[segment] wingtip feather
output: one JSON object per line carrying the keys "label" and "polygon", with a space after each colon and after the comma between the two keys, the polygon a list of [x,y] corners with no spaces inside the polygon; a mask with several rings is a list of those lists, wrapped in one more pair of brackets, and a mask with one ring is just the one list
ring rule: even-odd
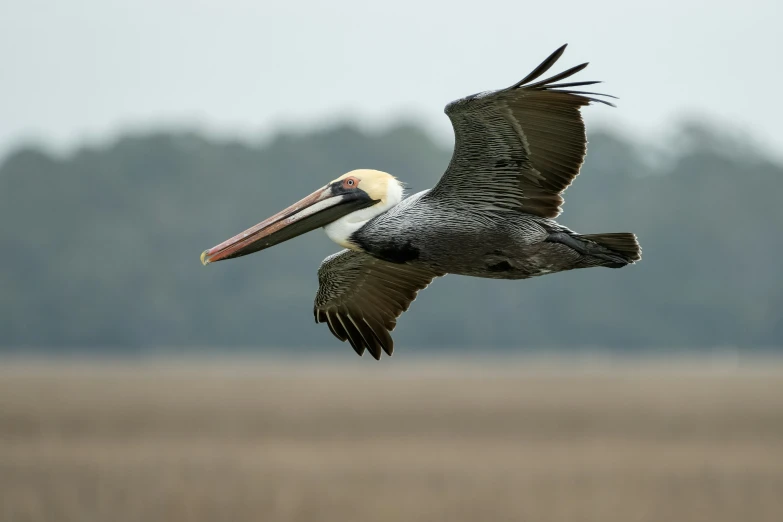
{"label": "wingtip feather", "polygon": [[556,82],[569,77],[585,69],[589,65],[589,61],[570,68],[547,79],[528,85],[523,86],[527,89],[547,88],[552,84]]}
{"label": "wingtip feather", "polygon": [[545,73],[557,62],[564,52],[568,44],[564,44],[552,53],[543,61],[530,73],[524,78],[512,86],[511,89],[520,87],[536,79]]}

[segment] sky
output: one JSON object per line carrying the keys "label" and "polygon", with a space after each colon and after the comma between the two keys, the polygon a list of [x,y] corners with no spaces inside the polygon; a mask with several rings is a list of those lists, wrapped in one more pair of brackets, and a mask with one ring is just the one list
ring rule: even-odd
{"label": "sky", "polygon": [[262,0],[46,0],[0,0],[0,156],[17,144],[31,141],[61,150],[109,139],[126,130],[195,127],[205,132],[249,140],[261,139],[281,129],[300,131],[323,127],[337,120],[358,122],[373,129],[402,120],[419,122],[445,142],[452,141],[450,125],[442,109],[449,101],[475,92],[505,87],[519,80],[562,43],[569,43],[561,68],[588,61],[592,64],[575,79],[603,79],[600,90],[620,97],[617,110],[599,106],[586,109],[588,128],[611,127],[636,138],[663,142],[670,139],[677,122],[692,118],[707,119],[732,133],[745,133],[777,157],[783,158],[783,109],[776,92],[783,83],[783,8],[776,0],[658,0],[644,3],[621,0],[495,1],[395,1],[266,2]]}

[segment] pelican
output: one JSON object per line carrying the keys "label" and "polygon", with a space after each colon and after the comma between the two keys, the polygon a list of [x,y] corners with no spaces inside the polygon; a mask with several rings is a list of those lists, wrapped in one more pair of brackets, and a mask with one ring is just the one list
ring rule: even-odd
{"label": "pelican", "polygon": [[588,267],[621,268],[641,260],[641,248],[633,233],[579,234],[553,220],[561,213],[562,193],[577,176],[586,155],[586,135],[580,109],[595,102],[613,106],[603,94],[573,89],[601,82],[585,81],[558,83],[587,67],[587,62],[537,82],[565,52],[564,44],[519,82],[507,88],[471,95],[448,104],[445,109],[455,132],[454,151],[448,167],[435,187],[404,198],[402,183],[389,173],[365,169],[351,171],[255,226],[202,253],[203,265],[255,253],[320,227],[344,250],[325,258],[318,271],[319,286],[314,305],[315,323],[326,323],[333,336],[349,343],[360,357],[367,349],[376,360],[393,353],[392,331],[399,316],[434,278],[448,274],[500,279],[520,279]]}

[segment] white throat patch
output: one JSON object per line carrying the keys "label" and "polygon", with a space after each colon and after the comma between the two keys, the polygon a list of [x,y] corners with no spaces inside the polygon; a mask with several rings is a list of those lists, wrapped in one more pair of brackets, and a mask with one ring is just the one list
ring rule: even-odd
{"label": "white throat patch", "polygon": [[342,247],[357,250],[358,246],[350,242],[351,235],[361,228],[371,219],[385,212],[402,201],[403,197],[403,187],[396,179],[389,177],[386,189],[386,195],[376,204],[367,208],[361,209],[346,215],[323,227],[328,237],[333,241]]}

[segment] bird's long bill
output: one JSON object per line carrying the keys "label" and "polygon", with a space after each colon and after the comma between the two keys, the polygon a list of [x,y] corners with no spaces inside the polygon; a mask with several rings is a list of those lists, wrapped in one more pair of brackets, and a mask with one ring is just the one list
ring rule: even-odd
{"label": "bird's long bill", "polygon": [[340,190],[339,186],[327,185],[287,208],[241,233],[202,253],[201,260],[204,265],[212,262],[244,256],[270,247],[332,222],[349,213],[369,206],[375,203],[364,191],[356,190],[348,192]]}

